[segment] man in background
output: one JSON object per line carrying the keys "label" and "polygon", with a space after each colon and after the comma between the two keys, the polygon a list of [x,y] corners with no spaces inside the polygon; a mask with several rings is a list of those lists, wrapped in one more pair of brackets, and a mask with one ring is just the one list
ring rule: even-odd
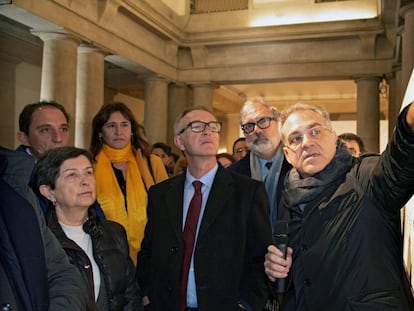
{"label": "man in background", "polygon": [[170,177],[172,176],[173,172],[171,169],[172,165],[171,164],[172,159],[170,158],[171,152],[171,147],[168,145],[162,142],[158,142],[153,144],[151,153],[156,155],[161,158],[162,161],[167,172]]}
{"label": "man in background", "polygon": [[339,134],[338,138],[345,142],[351,154],[355,157],[359,157],[361,154],[366,152],[366,150],[363,141],[361,137],[353,133],[344,133],[340,135]]}
{"label": "man in background", "polygon": [[[68,146],[70,141],[69,115],[62,105],[54,101],[42,101],[30,104],[24,107],[19,116],[19,131],[17,137],[21,144],[16,150],[31,155],[35,160],[39,157],[46,151],[53,148]],[[28,182],[33,191],[37,196],[41,210],[46,213],[48,204],[47,200],[39,193],[37,187],[32,187],[33,181],[33,175]],[[105,218],[104,214],[99,204],[95,201],[94,208],[98,216],[103,219]]]}
{"label": "man in background", "polygon": [[249,150],[249,148],[245,137],[240,137],[236,139],[233,144],[233,154],[232,154],[235,161],[236,162],[240,160],[245,157]]}
{"label": "man in background", "polygon": [[[229,167],[231,171],[250,177],[255,180],[264,181],[270,207],[270,213],[269,218],[271,222],[273,233],[278,219],[278,206],[282,191],[284,178],[290,167],[283,154],[278,122],[279,115],[277,109],[260,99],[246,101],[241,110],[239,119],[241,128],[243,132],[250,150],[244,158]],[[269,287],[269,296],[264,309],[270,311],[278,310],[278,301]]]}
{"label": "man in background", "polygon": [[270,205],[270,218],[273,229],[277,220],[277,208],[283,186],[283,180],[290,166],[285,160],[280,142],[280,135],[278,127],[278,113],[276,108],[259,99],[254,99],[246,102],[241,109],[239,121],[243,132],[250,150],[245,157],[228,167],[232,171],[252,178],[264,182]]}
{"label": "man in background", "polygon": [[19,130],[17,137],[21,144],[17,149],[17,150],[25,152],[37,158],[46,151],[52,148],[66,146],[69,144],[70,135],[69,128],[69,116],[64,107],[56,102],[52,101],[48,102],[44,101],[26,105],[19,116]]}

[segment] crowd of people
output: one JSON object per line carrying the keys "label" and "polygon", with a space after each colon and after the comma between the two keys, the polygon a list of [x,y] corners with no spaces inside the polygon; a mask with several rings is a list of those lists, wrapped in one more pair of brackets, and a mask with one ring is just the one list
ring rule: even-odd
{"label": "crowd of people", "polygon": [[[210,110],[199,105],[182,111],[174,123],[174,144],[180,154],[172,152],[173,148],[164,142],[150,143],[143,128],[125,103],[116,102],[103,105],[92,120],[92,135],[89,150],[70,146],[69,115],[60,103],[43,101],[25,106],[20,115],[18,138],[21,144],[15,151],[0,147],[0,283],[0,305],[3,310],[77,310],[226,311],[247,310],[251,311],[414,310],[414,298],[403,266],[400,211],[414,191],[414,104],[404,107],[398,118],[396,128],[385,151],[380,154],[367,152],[360,137],[352,133],[337,134],[333,128],[327,111],[315,105],[295,104],[280,112],[259,98],[245,102],[240,112],[239,122],[243,136],[234,140],[232,153],[218,153],[221,124]],[[284,247],[274,244],[282,229],[286,227]]]}

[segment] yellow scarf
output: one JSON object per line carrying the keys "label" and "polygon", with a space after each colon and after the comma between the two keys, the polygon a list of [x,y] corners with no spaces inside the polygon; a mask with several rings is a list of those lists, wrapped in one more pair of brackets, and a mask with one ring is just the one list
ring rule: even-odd
{"label": "yellow scarf", "polygon": [[[103,147],[96,157],[96,165],[95,170],[97,194],[97,199],[101,206],[107,219],[120,223],[126,229],[129,246],[131,259],[136,263],[136,255],[140,248],[141,242],[143,238],[145,226],[147,221],[146,211],[147,199],[147,194],[136,159],[130,144],[122,149],[114,149],[103,143]],[[126,177],[126,197],[128,211],[126,210],[124,202],[124,197],[118,183],[111,164],[118,162],[128,162],[128,167]]]}

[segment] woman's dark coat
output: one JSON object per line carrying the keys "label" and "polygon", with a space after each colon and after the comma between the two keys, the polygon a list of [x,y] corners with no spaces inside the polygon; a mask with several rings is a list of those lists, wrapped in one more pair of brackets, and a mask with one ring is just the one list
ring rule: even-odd
{"label": "woman's dark coat", "polygon": [[[93,247],[94,258],[101,272],[101,282],[104,282],[108,304],[106,310],[115,311],[130,311],[143,310],[138,284],[135,278],[135,268],[129,256],[129,250],[125,231],[123,227],[115,222],[103,220],[97,217],[93,208],[89,208],[89,218],[85,223],[83,227],[84,231],[91,235]],[[89,290],[90,305],[92,310],[96,310],[94,299],[94,287],[92,271],[92,266],[86,253],[73,241],[66,236],[57,220],[56,213],[54,208],[49,208],[47,215],[47,224],[58,239],[68,256],[72,264],[78,267]]]}

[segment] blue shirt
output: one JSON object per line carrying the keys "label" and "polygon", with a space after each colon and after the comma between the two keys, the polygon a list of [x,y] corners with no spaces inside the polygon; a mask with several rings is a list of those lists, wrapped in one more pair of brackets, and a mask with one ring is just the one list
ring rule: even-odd
{"label": "blue shirt", "polygon": [[269,170],[266,166],[266,163],[271,162],[273,162],[275,158],[275,156],[273,156],[273,158],[269,160],[264,159],[260,158],[258,158],[259,160],[261,172],[262,177],[262,181],[264,181],[270,169]]}
{"label": "blue shirt", "polygon": [[[193,181],[197,180],[201,181],[203,185],[201,189],[202,195],[202,204],[198,221],[196,233],[196,243],[200,226],[204,212],[206,203],[218,168],[218,164],[216,164],[214,168],[200,178],[198,179],[194,178],[186,169],[186,178],[184,186],[183,211],[183,225],[182,230],[184,230],[185,221],[189,207],[190,202],[194,194],[194,190]],[[188,278],[187,295],[187,306],[193,308],[197,308],[198,306],[196,288],[194,272],[194,249],[193,254],[191,260],[189,274]]]}

